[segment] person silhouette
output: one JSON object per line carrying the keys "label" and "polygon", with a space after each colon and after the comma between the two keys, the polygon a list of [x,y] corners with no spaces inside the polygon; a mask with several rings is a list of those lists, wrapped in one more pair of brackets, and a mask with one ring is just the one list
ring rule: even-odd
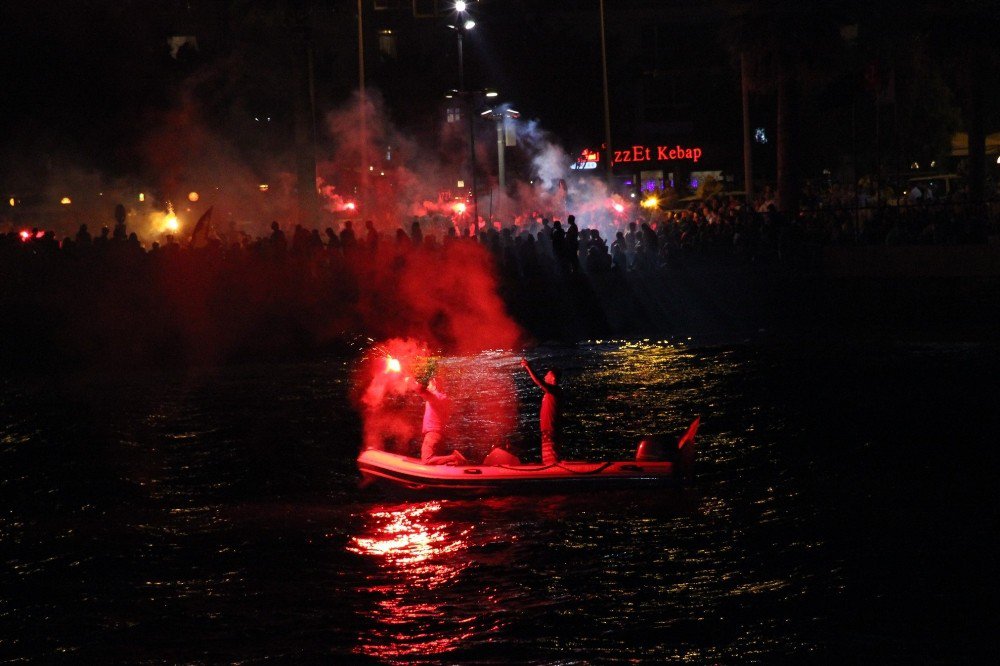
{"label": "person silhouette", "polygon": [[[457,449],[445,454],[444,450],[445,432],[449,423],[452,409],[452,404],[439,377],[434,376],[426,384],[415,381],[416,391],[425,402],[425,406],[422,424],[421,463],[427,465],[453,464],[458,465],[468,464],[468,460]],[[407,378],[407,382],[413,382],[412,378]]]}
{"label": "person silhouette", "polygon": [[526,359],[521,359],[521,365],[527,372],[534,383],[544,391],[540,410],[539,421],[541,436],[541,444],[542,462],[546,465],[553,465],[559,463],[559,451],[561,444],[561,431],[563,391],[559,385],[560,372],[554,368],[547,369],[543,379],[539,378]]}

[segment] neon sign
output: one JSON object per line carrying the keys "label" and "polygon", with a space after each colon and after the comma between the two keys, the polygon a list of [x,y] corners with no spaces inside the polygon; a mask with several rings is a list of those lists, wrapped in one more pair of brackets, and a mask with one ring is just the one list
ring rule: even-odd
{"label": "neon sign", "polygon": [[633,145],[630,149],[620,150],[615,150],[613,164],[636,162],[683,160],[688,159],[697,163],[704,151],[699,147],[690,147],[686,148],[679,145],[672,146],[666,145],[649,146]]}
{"label": "neon sign", "polygon": [[570,168],[576,170],[587,170],[594,169],[597,167],[599,160],[599,152],[585,149]]}
{"label": "neon sign", "polygon": [[[690,160],[697,163],[703,154],[703,149],[699,147],[686,147],[678,145],[665,145],[647,146],[637,144],[628,149],[622,150],[614,150],[613,164],[685,160]],[[600,152],[588,149],[584,149],[571,168],[578,170],[589,169],[595,169],[600,160]]]}

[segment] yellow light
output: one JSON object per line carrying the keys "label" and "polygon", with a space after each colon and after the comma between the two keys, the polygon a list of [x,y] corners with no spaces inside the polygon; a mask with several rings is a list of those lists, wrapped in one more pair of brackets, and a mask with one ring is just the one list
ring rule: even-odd
{"label": "yellow light", "polygon": [[263,192],[267,192],[269,189],[269,185],[266,183],[261,183],[259,186],[259,191]]}
{"label": "yellow light", "polygon": [[15,198],[11,197],[9,200],[9,205],[12,207],[16,205],[16,201]]}
{"label": "yellow light", "polygon": [[180,226],[178,218],[175,215],[171,213],[164,220],[164,226],[167,231],[175,232],[178,231]]}
{"label": "yellow light", "polygon": [[654,208],[658,206],[659,202],[657,198],[652,196],[643,200],[641,204],[644,208]]}
{"label": "yellow light", "polygon": [[455,212],[461,214],[466,212],[466,205],[463,203],[459,202],[454,205],[454,208]]}
{"label": "yellow light", "polygon": [[59,202],[63,205],[68,205],[72,203],[71,199],[68,197],[63,197]]}
{"label": "yellow light", "polygon": [[188,194],[188,200],[191,202],[197,202],[199,199],[199,194],[195,191],[193,191]]}
{"label": "yellow light", "polygon": [[138,199],[140,202],[144,202],[145,200],[145,194],[140,192],[138,196]]}

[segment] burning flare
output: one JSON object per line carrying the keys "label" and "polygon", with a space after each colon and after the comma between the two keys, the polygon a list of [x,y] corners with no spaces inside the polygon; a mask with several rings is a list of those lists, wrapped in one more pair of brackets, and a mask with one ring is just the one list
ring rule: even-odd
{"label": "burning flare", "polygon": [[385,373],[397,373],[401,372],[401,365],[399,360],[387,354],[386,367]]}

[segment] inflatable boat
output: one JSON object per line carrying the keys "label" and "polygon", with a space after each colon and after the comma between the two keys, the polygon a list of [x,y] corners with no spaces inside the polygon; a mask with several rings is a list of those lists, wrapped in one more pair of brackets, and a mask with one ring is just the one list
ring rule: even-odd
{"label": "inflatable boat", "polygon": [[511,454],[500,449],[494,449],[481,464],[457,465],[424,465],[416,458],[376,449],[363,450],[357,461],[364,483],[420,494],[441,496],[446,495],[480,496],[502,494],[559,493],[586,490],[678,486],[690,481],[695,451],[695,438],[701,417],[695,419],[679,441],[655,435],[641,440],[633,460],[588,462],[580,461],[560,461],[552,465],[523,464]]}

